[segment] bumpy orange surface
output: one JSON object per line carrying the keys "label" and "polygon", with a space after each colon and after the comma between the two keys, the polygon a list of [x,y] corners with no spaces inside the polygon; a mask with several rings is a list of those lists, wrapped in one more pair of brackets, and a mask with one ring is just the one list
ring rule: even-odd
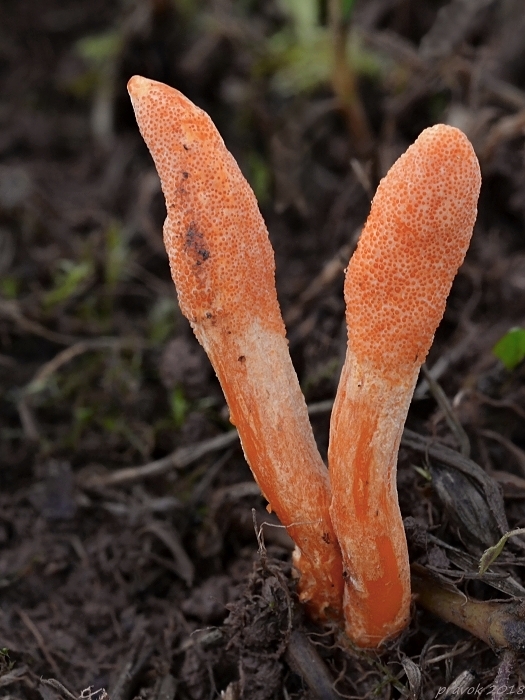
{"label": "bumpy orange surface", "polygon": [[479,166],[471,144],[462,132],[455,128],[440,124],[425,130],[411,147],[396,162],[378,187],[366,225],[348,268],[345,285],[349,342],[355,354],[387,372],[402,377],[409,366],[422,364],[430,348],[435,330],[442,317],[451,284],[468,247],[476,215],[476,208],[480,185]]}
{"label": "bumpy orange surface", "polygon": [[274,259],[267,232],[253,193],[208,115],[178,91],[164,84],[135,75],[129,82],[128,88],[140,129],[155,162],[168,208],[164,237],[181,309],[192,323],[213,324],[219,316],[226,315],[237,323],[243,323],[246,316],[244,310],[247,303],[256,303],[252,311],[266,318],[268,324],[284,334],[284,327],[278,305],[274,280]]}
{"label": "bumpy orange surface", "polygon": [[341,554],[328,513],[330,493],[327,471],[316,448],[304,400],[290,358],[275,288],[273,251],[253,193],[207,114],[177,91],[160,83],[136,76],[127,84],[139,126],[157,167],[167,205],[164,239],[182,312],[189,319],[197,337],[209,355],[229,404],[232,422],[237,426],[246,457],[263,493],[298,546],[294,559],[301,573],[300,596],[315,616],[341,618],[343,585]]}
{"label": "bumpy orange surface", "polygon": [[409,562],[402,520],[396,496],[396,462],[401,435],[419,369],[426,356],[444,309],[451,284],[468,247],[476,215],[480,181],[479,165],[471,145],[461,131],[443,124],[425,130],[382,180],[374,198],[370,214],[347,271],[344,290],[347,305],[348,349],[331,419],[329,461],[332,492],[331,517],[342,550],[345,581],[344,606],[347,634],[361,647],[375,647],[402,630],[409,620],[410,600]]}

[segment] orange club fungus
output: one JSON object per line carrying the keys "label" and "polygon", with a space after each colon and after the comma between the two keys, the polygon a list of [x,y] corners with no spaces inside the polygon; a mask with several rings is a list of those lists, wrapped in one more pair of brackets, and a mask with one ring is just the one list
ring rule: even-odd
{"label": "orange club fungus", "polygon": [[408,624],[410,603],[410,576],[407,546],[396,491],[396,463],[402,431],[418,374],[443,314],[451,285],[468,247],[476,217],[481,178],[478,161],[468,138],[458,129],[441,124],[424,130],[414,144],[398,159],[378,187],[369,216],[347,270],[344,289],[348,332],[347,353],[331,418],[329,453],[329,469],[332,492],[331,516],[342,551],[345,583],[344,608],[347,635],[361,647],[376,647],[399,632]]}
{"label": "orange club fungus", "polygon": [[181,309],[210,358],[229,405],[231,421],[237,427],[244,453],[264,496],[297,545],[293,561],[300,572],[299,594],[314,617],[341,619],[343,582],[341,554],[328,513],[331,497],[327,470],[318,452],[309,421],[306,405],[290,357],[275,287],[273,251],[254,194],[208,115],[175,89],[136,75],[127,84],[140,131],[155,162],[166,201],[167,215],[164,227],[164,240]]}
{"label": "orange club fungus", "polygon": [[396,492],[396,463],[401,434],[418,373],[429,349],[455,275],[467,251],[475,219],[480,183],[479,165],[471,145],[458,129],[441,125],[425,130],[382,180],[373,201],[370,214],[345,276],[348,334],[348,348],[331,420],[329,452],[330,482],[313,437],[304,400],[290,358],[275,288],[273,251],[253,193],[208,116],[177,91],[161,83],[136,76],[127,83],[139,127],[157,167],[167,206],[164,238],[181,309],[210,358],[222,386],[247,459],[261,490],[297,545],[293,561],[300,572],[299,595],[317,619],[346,619],[346,633],[360,647],[376,647],[402,630],[409,620],[410,576],[406,542]]}

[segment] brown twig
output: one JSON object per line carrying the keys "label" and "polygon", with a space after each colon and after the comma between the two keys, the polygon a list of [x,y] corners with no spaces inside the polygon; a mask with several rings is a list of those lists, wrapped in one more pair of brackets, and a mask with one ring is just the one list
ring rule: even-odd
{"label": "brown twig", "polygon": [[161,475],[173,469],[182,469],[208,454],[228,447],[238,440],[238,434],[236,429],[203,441],[197,444],[179,448],[161,459],[139,466],[120,469],[106,475],[95,475],[81,480],[81,487],[98,489],[98,488],[125,484]]}
{"label": "brown twig", "polygon": [[422,373],[428,383],[430,391],[439,407],[443,413],[446,421],[460,448],[460,452],[465,458],[469,458],[470,454],[470,442],[467,434],[455,414],[448,398],[440,385],[432,376],[424,363],[421,368]]}
{"label": "brown twig", "polygon": [[56,690],[70,700],[78,700],[78,696],[74,694],[66,687],[61,683],[55,679],[47,679],[41,678],[40,682],[42,685],[51,687]]}
{"label": "brown twig", "polygon": [[478,431],[480,435],[497,443],[504,447],[515,459],[522,473],[525,474],[525,452],[516,445],[514,443],[495,431],[487,429],[482,429]]}
{"label": "brown twig", "polygon": [[434,576],[424,567],[417,564],[412,564],[412,590],[417,595],[416,602],[427,610],[444,620],[464,629],[483,641],[494,649],[509,649],[516,652],[525,652],[525,623],[523,605],[522,601],[481,601],[470,598],[451,585],[447,585]]}
{"label": "brown twig", "polygon": [[[91,488],[95,489],[135,482],[147,478],[159,476],[173,469],[182,469],[206,455],[229,447],[240,439],[236,430],[232,430],[225,433],[189,446],[179,448],[162,458],[144,465],[119,469],[109,474],[90,476],[80,480],[80,485],[84,488]],[[308,405],[308,415],[315,415],[330,412],[334,401],[328,400]]]}
{"label": "brown twig", "polygon": [[337,252],[334,257],[327,261],[321,271],[311,282],[300,295],[296,303],[288,309],[284,318],[288,327],[294,324],[301,316],[304,310],[304,306],[319,296],[334,280],[343,275],[344,270],[348,262],[351,251],[351,245],[345,243]]}
{"label": "brown twig", "polygon": [[333,40],[334,62],[332,80],[334,91],[344,112],[357,152],[361,155],[367,156],[373,148],[374,140],[362,102],[359,94],[356,76],[348,56],[347,45],[349,22],[342,14],[342,3],[338,0],[330,0],[328,7]]}
{"label": "brown twig", "polygon": [[79,338],[65,334],[55,332],[48,329],[38,323],[27,318],[23,315],[18,302],[4,300],[0,300],[0,314],[14,321],[22,330],[44,338],[50,341],[58,344],[67,345],[77,342]]}
{"label": "brown twig", "polygon": [[143,528],[143,532],[152,534],[159,539],[172,554],[174,564],[177,575],[184,580],[189,589],[192,586],[195,573],[194,566],[191,560],[185,550],[178,534],[174,528],[171,528],[157,520],[154,520]]}
{"label": "brown twig", "polygon": [[4,687],[13,683],[20,682],[28,671],[28,666],[23,665],[16,668],[14,668],[0,676],[0,688]]}
{"label": "brown twig", "polygon": [[17,610],[19,616],[23,623],[32,634],[42,654],[56,676],[60,678],[62,677],[61,671],[50,652],[41,633],[35,624],[21,608]]}
{"label": "brown twig", "polygon": [[500,700],[511,695],[509,688],[510,677],[515,667],[517,661],[515,652],[510,650],[505,650],[502,655],[497,674],[492,686],[491,700]]}
{"label": "brown twig", "polygon": [[37,372],[24,391],[25,394],[31,394],[39,391],[43,389],[49,377],[57,371],[60,367],[69,362],[76,357],[88,351],[110,349],[122,349],[128,347],[142,347],[146,345],[145,341],[139,338],[97,338],[80,341],[60,352],[51,360],[43,365]]}
{"label": "brown twig", "polygon": [[140,637],[135,643],[130,650],[120,669],[117,677],[109,691],[109,697],[112,700],[126,700],[130,695],[130,690],[137,677],[142,671],[153,651],[153,646],[145,641],[144,637]]}
{"label": "brown twig", "polygon": [[334,689],[334,680],[331,676],[326,666],[314,646],[305,635],[295,629],[291,633],[285,657],[293,670],[303,677],[310,690],[318,700],[339,700],[340,696]]}

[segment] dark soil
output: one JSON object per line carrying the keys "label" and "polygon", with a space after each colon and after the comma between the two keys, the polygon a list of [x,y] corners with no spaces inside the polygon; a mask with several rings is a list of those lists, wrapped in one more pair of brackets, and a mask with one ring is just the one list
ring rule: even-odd
{"label": "dark soil", "polygon": [[[478,557],[506,530],[525,526],[525,368],[505,369],[491,348],[513,326],[525,325],[525,19],[522,0],[358,0],[338,26],[332,25],[330,0],[88,0],[2,0],[0,7],[0,603],[0,697],[26,700],[80,697],[141,698],[171,700],[369,697],[446,698],[455,695],[517,695],[525,693],[521,597],[525,594],[523,543],[514,537],[485,577],[477,574]],[[424,127],[443,121],[462,127],[473,143],[482,166],[483,186],[473,244],[458,276],[427,364],[439,386],[419,384],[407,425],[399,460],[399,495],[413,561],[436,585],[491,604],[491,611],[512,615],[499,637],[486,616],[467,631],[445,621],[447,605],[435,616],[415,603],[410,628],[377,655],[355,651],[336,630],[314,627],[297,604],[288,537],[269,515],[229,424],[227,408],[208,361],[178,309],[161,237],[164,205],[155,169],[137,130],[125,87],[134,72],[174,85],[209,112],[258,196],[276,253],[278,291],[294,363],[309,405],[319,448],[326,455],[330,402],[334,397],[345,349],[343,274],[379,179]],[[346,67],[331,70],[327,58],[347,33],[352,46]],[[357,92],[345,101],[344,87],[355,79]],[[270,522],[257,543],[255,522]]]}

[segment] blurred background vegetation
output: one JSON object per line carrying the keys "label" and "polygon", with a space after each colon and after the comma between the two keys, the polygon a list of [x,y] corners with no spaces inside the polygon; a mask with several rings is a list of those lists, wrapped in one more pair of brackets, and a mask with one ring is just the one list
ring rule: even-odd
{"label": "blurred background vegetation", "polygon": [[[204,437],[227,427],[227,415],[220,392],[178,309],[168,274],[160,233],[164,211],[158,180],[136,128],[125,89],[126,80],[136,72],[177,87],[210,113],[257,195],[276,250],[278,287],[295,363],[309,401],[333,396],[344,346],[342,270],[356,240],[377,181],[423,127],[440,120],[461,126],[474,141],[485,171],[484,227],[511,230],[523,222],[523,163],[510,174],[510,163],[520,159],[511,145],[521,138],[523,103],[522,47],[512,37],[520,2],[461,2],[393,0],[126,0],[113,3],[47,1],[36,14],[30,0],[8,1],[3,5],[0,51],[2,78],[0,201],[1,208],[0,285],[6,375],[1,408],[5,460],[30,467],[35,456],[68,455],[78,466],[103,459],[106,464],[160,456],[185,439]],[[168,341],[177,337],[176,355]]]}

